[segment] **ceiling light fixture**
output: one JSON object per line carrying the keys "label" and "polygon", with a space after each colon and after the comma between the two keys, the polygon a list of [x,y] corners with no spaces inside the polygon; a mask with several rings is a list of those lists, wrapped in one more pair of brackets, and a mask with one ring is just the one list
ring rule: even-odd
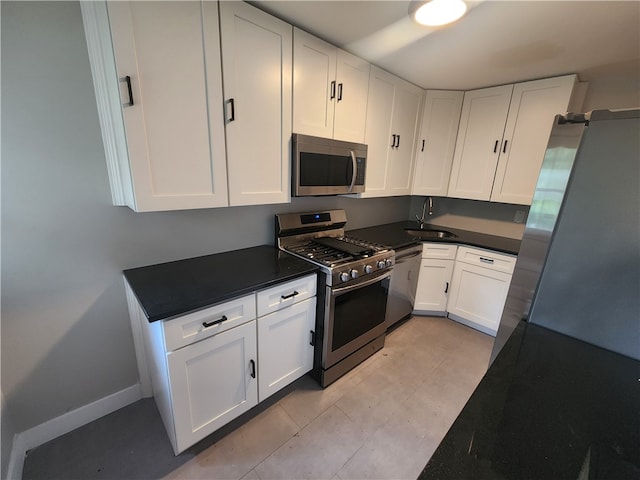
{"label": "ceiling light fixture", "polygon": [[465,14],[467,7],[463,0],[432,0],[428,1],[413,1],[410,3],[409,12],[416,22],[422,25],[434,27],[449,24],[459,19]]}

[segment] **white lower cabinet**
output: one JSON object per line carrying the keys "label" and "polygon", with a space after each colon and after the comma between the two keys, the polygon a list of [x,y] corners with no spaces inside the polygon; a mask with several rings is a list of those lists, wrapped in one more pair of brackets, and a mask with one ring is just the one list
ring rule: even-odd
{"label": "white lower cabinet", "polygon": [[175,428],[175,442],[174,449],[177,453],[182,451],[256,405],[258,400],[256,321],[254,320],[187,347],[167,353],[167,360]]}
{"label": "white lower cabinet", "polygon": [[258,385],[259,401],[263,400],[311,370],[313,366],[316,298],[312,297],[282,310],[264,316],[258,319],[258,349],[259,381]]}
{"label": "white lower cabinet", "polygon": [[467,247],[459,247],[454,268],[447,308],[449,317],[453,319],[492,336],[496,335],[511,280],[516,257],[487,250]]}
{"label": "white lower cabinet", "polygon": [[[143,338],[144,352],[136,352],[144,358],[152,386],[151,390],[176,455],[207,436],[312,369],[313,362],[316,303],[316,274],[314,273],[198,311],[173,318],[149,323],[140,306],[130,304],[133,322],[140,322]],[[135,296],[127,285],[129,297]]]}
{"label": "white lower cabinet", "polygon": [[465,246],[459,246],[440,243],[424,243],[422,259],[414,308],[414,314],[445,316],[495,337],[501,317],[515,264],[516,256],[500,253],[490,250]]}
{"label": "white lower cabinet", "polygon": [[447,303],[450,289],[450,285],[457,249],[456,245],[432,243],[424,243],[419,276],[414,307],[414,313],[445,316],[447,311]]}

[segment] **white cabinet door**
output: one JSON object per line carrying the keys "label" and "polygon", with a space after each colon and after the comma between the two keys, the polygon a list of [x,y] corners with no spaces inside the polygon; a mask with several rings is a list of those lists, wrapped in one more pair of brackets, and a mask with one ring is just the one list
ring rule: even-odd
{"label": "white cabinet door", "polygon": [[336,47],[295,27],[294,30],[293,59],[293,132],[328,138],[333,137],[335,100],[337,86],[335,77],[336,69]]}
{"label": "white cabinet door", "polygon": [[396,84],[393,119],[391,131],[396,137],[395,146],[390,148],[389,163],[387,170],[389,195],[409,195],[411,191],[414,153],[416,135],[419,122],[420,104],[423,90],[397,77]]}
{"label": "white cabinet door", "polygon": [[454,264],[454,260],[427,259],[423,258],[421,263],[414,308],[414,312],[422,314],[435,315],[446,315],[448,295],[450,290],[450,285]]}
{"label": "white cabinet door", "polygon": [[497,331],[511,280],[511,274],[506,273],[475,265],[456,261],[452,278],[450,294],[447,309],[451,318],[495,337]]}
{"label": "white cabinet door", "polygon": [[561,77],[539,80],[517,84],[514,87],[496,173],[491,196],[491,201],[530,205],[549,138],[555,115],[566,112],[576,80],[575,74]]}
{"label": "white cabinet door", "polygon": [[364,138],[370,65],[369,63],[299,29],[294,28],[293,119],[293,132],[359,143],[364,143]]}
{"label": "white cabinet door", "polygon": [[[203,8],[199,2],[108,2],[108,27],[87,19],[107,18],[99,15],[100,4],[82,7],[85,22],[99,109],[108,109],[108,84],[119,80],[121,111],[116,107],[111,110],[112,118],[100,115],[110,167],[111,181],[119,184],[112,187],[115,204],[125,204],[137,211],[151,211],[215,207],[228,205],[224,134],[222,118],[222,92],[217,8]],[[113,68],[106,57],[96,59],[92,33],[105,27],[113,45],[117,77],[96,78]],[[126,133],[119,136],[127,145],[122,148],[109,142],[108,135],[122,127],[123,121]],[[97,15],[85,14],[93,10]],[[110,49],[103,47],[103,54]]]}
{"label": "white cabinet door", "polygon": [[220,4],[220,16],[223,81],[225,96],[225,105],[229,199],[231,205],[245,205],[282,203],[290,201],[290,146],[292,114],[291,108],[292,64],[292,26],[244,2],[224,1]]}
{"label": "white cabinet door", "polygon": [[513,87],[513,85],[503,86],[465,92],[448,191],[448,196],[453,197],[482,200],[490,200],[491,193]]}
{"label": "white cabinet door", "polygon": [[393,76],[372,65],[370,77],[366,123],[365,142],[368,146],[366,170],[365,191],[361,196],[368,197],[387,196],[387,172],[389,151],[392,143],[391,130],[391,123],[394,107],[395,84]]}
{"label": "white cabinet door", "polygon": [[179,453],[257,404],[257,363],[256,324],[254,320],[240,326],[167,354],[167,359],[176,436],[175,452]]}
{"label": "white cabinet door", "polygon": [[412,193],[416,195],[429,195],[446,196],[448,188],[464,93],[460,91],[449,91],[427,90],[425,96],[421,130],[420,134],[417,139],[416,154],[416,161]]}
{"label": "white cabinet door", "polygon": [[314,348],[312,344],[315,328],[316,297],[313,297],[279,311],[269,314],[258,319],[259,367],[259,400],[261,401],[308,372],[313,368],[313,356]]}
{"label": "white cabinet door", "polygon": [[356,143],[364,143],[370,68],[370,64],[364,60],[349,53],[338,49],[337,52],[335,109],[333,131],[333,138]]}
{"label": "white cabinet door", "polygon": [[406,195],[410,193],[413,156],[417,123],[422,90],[407,82],[372,65],[371,67],[366,123],[365,142],[368,146],[366,180],[365,191],[361,197],[375,197],[395,195]]}

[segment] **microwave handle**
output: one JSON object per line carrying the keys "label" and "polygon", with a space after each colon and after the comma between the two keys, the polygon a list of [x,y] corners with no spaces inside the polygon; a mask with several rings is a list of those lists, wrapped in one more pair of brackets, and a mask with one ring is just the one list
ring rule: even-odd
{"label": "microwave handle", "polygon": [[356,173],[357,166],[355,152],[354,150],[350,150],[350,154],[352,162],[353,169],[351,183],[348,192],[351,192],[355,184],[356,178]]}

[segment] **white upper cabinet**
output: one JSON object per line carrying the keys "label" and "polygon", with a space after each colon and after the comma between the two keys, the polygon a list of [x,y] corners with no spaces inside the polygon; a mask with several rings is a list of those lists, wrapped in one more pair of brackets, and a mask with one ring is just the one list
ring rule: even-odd
{"label": "white upper cabinet", "polygon": [[576,79],[575,74],[561,77],[552,78],[516,84],[514,87],[501,150],[491,196],[491,201],[530,205],[548,142],[555,115],[567,111]]}
{"label": "white upper cabinet", "polygon": [[220,20],[226,132],[226,140],[230,205],[242,205],[284,203],[290,201],[290,141],[292,130],[291,94],[292,80],[292,26],[244,2],[226,1],[220,3]]}
{"label": "white upper cabinet", "polygon": [[228,205],[218,27],[218,15],[215,6],[203,9],[199,2],[81,2],[100,120],[111,182],[113,199],[116,205],[126,205],[137,211],[188,209]]}
{"label": "white upper cabinet", "polygon": [[575,74],[561,77],[539,80],[466,92],[465,94],[448,193],[452,197],[487,200],[519,204],[530,204],[552,125],[554,116],[567,110],[576,80]]}
{"label": "white upper cabinet", "polygon": [[370,64],[369,63],[299,29],[294,28],[293,118],[293,132],[359,143],[364,143],[364,137]]}
{"label": "white upper cabinet", "polygon": [[426,90],[424,104],[420,134],[417,138],[415,171],[414,176],[412,194],[417,195],[426,195],[447,196],[450,175],[463,100],[464,92],[454,91]]}
{"label": "white upper cabinet", "polygon": [[402,195],[411,194],[413,158],[422,90],[414,85],[376,67],[371,65],[365,138],[365,142],[368,146],[365,192],[360,196],[367,197]]}
{"label": "white upper cabinet", "polygon": [[449,197],[455,197],[482,200],[489,200],[494,179],[500,145],[504,131],[505,121],[509,107],[513,85],[508,85],[478,90],[465,92],[448,192]]}

